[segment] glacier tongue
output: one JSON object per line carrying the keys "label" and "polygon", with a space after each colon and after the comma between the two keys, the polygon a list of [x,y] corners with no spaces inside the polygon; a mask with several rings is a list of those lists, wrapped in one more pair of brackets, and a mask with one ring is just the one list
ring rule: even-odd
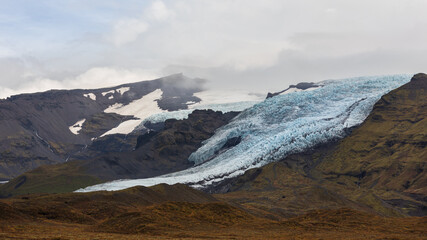
{"label": "glacier tongue", "polygon": [[[196,166],[186,170],[153,178],[129,180],[119,180],[78,190],[82,192],[102,190],[118,190],[138,185],[149,186],[161,183],[173,184],[178,183],[186,183],[196,187],[203,187],[216,182],[243,174],[248,169],[262,166],[270,162],[277,161],[292,153],[300,152],[316,145],[344,135],[345,129],[362,123],[381,96],[398,87],[410,81],[411,75],[393,75],[387,76],[363,77],[323,82],[324,87],[307,92],[295,92],[270,98],[242,112],[229,124],[217,130],[214,136],[204,142],[202,147],[190,156],[189,160],[195,162]],[[227,140],[234,137],[241,137],[241,143],[229,149],[222,149]]]}

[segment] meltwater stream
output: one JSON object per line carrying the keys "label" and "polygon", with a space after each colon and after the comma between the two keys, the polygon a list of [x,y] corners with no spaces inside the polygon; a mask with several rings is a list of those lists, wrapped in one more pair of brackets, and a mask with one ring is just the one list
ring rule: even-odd
{"label": "meltwater stream", "polygon": [[[307,92],[295,92],[270,98],[245,110],[228,124],[217,130],[214,136],[204,142],[202,146],[189,157],[189,161],[195,162],[196,166],[186,170],[152,178],[128,180],[118,180],[85,188],[77,191],[82,192],[104,190],[118,190],[139,185],[150,186],[162,183],[172,184],[179,183],[185,183],[197,188],[201,188],[228,178],[234,177],[242,174],[248,169],[260,167],[271,162],[280,160],[290,154],[300,152],[316,145],[344,135],[345,129],[362,123],[369,114],[374,104],[386,93],[410,81],[411,75],[393,75],[389,76],[362,77],[339,80],[322,81],[323,87]],[[232,148],[222,149],[229,138],[241,137],[241,142]]]}

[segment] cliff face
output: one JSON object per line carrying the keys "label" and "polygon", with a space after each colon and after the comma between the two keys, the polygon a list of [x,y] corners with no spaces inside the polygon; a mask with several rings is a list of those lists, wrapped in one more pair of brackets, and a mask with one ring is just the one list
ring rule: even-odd
{"label": "cliff face", "polygon": [[289,156],[279,162],[273,163],[258,169],[252,169],[242,176],[223,183],[209,190],[215,192],[228,192],[216,196],[220,199],[244,205],[254,213],[262,215],[267,211],[272,218],[280,218],[295,214],[300,214],[311,209],[347,207],[389,216],[414,215],[418,216],[427,215],[427,176],[426,172],[427,156],[427,75],[423,74],[416,74],[410,82],[395,90],[383,96],[375,105],[372,111],[363,124],[351,130],[348,136],[341,140],[322,145],[306,152]]}

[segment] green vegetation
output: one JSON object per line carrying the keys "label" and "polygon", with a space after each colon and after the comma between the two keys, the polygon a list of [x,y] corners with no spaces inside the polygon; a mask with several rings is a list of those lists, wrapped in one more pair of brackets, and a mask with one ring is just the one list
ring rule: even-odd
{"label": "green vegetation", "polygon": [[0,186],[0,197],[5,197],[35,193],[62,193],[74,191],[82,187],[97,184],[102,182],[100,179],[86,174],[78,167],[77,162],[71,162],[65,165],[61,164],[40,167],[30,172],[23,174],[12,180],[6,184]]}

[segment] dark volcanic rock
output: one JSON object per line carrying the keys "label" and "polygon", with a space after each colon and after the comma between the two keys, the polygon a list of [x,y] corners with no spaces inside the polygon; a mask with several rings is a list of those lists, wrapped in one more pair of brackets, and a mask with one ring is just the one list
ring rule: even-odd
{"label": "dark volcanic rock", "polygon": [[[82,159],[93,156],[90,153],[82,156],[82,150],[92,143],[91,139],[97,137],[131,117],[108,113],[104,113],[105,109],[114,104],[121,104],[125,105],[146,95],[157,89],[161,89],[163,93],[158,102],[159,107],[164,110],[187,109],[187,101],[200,102],[199,98],[193,96],[194,93],[202,90],[203,80],[187,78],[181,74],[178,74],[150,81],[144,81],[107,88],[88,90],[53,90],[41,93],[26,94],[16,95],[0,101],[0,179],[10,179],[22,173],[43,165],[63,162],[70,159],[77,154],[75,158]],[[72,133],[68,128],[82,119],[86,119],[78,135]],[[95,146],[97,155],[105,149],[99,148],[101,143]],[[107,146],[112,147],[111,138],[102,142],[108,142]],[[119,92],[120,87],[127,90]],[[118,150],[114,146],[112,150]]]}
{"label": "dark volcanic rock", "polygon": [[101,139],[98,146],[89,146],[85,154],[78,155],[83,158],[89,155],[95,155],[98,150],[105,148],[103,153],[91,159],[70,161],[66,163],[40,167],[26,173],[12,180],[7,184],[0,186],[0,196],[4,197],[29,193],[52,192],[67,192],[98,183],[118,179],[141,178],[151,177],[181,170],[191,167],[193,163],[187,160],[191,153],[198,149],[203,141],[212,136],[216,129],[226,124],[238,114],[236,112],[224,113],[209,110],[195,110],[186,120],[167,120],[164,125],[164,129],[158,132],[152,131],[138,137],[133,135],[136,146],[134,151],[118,151],[117,146],[128,147],[128,141],[120,145],[120,138],[125,135],[114,135]]}
{"label": "dark volcanic rock", "polygon": [[84,163],[84,168],[88,174],[107,180],[126,178],[143,178],[156,176],[185,169],[190,167],[194,164],[187,160],[190,154],[199,148],[202,142],[214,134],[215,130],[229,122],[238,113],[232,112],[224,114],[210,110],[195,110],[188,119],[182,120],[178,120],[170,119],[165,122],[164,129],[157,133],[151,132],[138,138],[138,144],[134,152],[115,153],[102,156]]}
{"label": "dark volcanic rock", "polygon": [[312,82],[302,82],[295,85],[288,85],[290,86],[286,89],[279,92],[273,93],[268,92],[266,99],[276,96],[287,91],[292,88],[303,90],[306,90],[310,88],[318,87],[321,85],[318,85]]}

